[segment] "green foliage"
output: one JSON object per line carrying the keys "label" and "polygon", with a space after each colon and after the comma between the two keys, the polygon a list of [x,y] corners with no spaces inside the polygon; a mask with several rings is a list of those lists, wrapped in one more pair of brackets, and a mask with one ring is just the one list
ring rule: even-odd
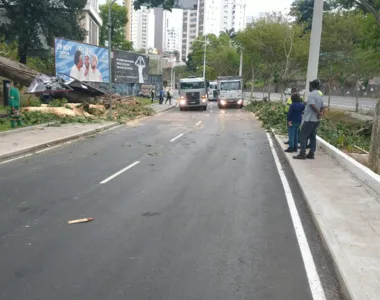
{"label": "green foliage", "polygon": [[87,0],[68,0],[60,1],[40,0],[31,5],[31,0],[1,0],[0,3],[4,7],[6,15],[10,22],[1,24],[1,33],[5,36],[8,41],[17,41],[18,49],[18,57],[20,62],[25,64],[27,61],[27,57],[30,51],[42,49],[45,40],[49,46],[53,46],[54,38],[57,36],[75,40],[83,40],[86,33],[80,26],[80,22],[82,15],[82,11],[86,4]]}
{"label": "green foliage", "polygon": [[[324,119],[323,118],[318,129],[318,135],[336,147],[345,150],[350,150],[355,145],[368,150],[369,148],[371,137],[371,128],[369,123],[350,118],[341,111],[329,111]],[[246,109],[256,114],[262,122],[264,128],[268,130],[273,129],[280,134],[287,134],[287,129],[285,107],[283,104],[279,103],[259,101],[261,102],[254,102],[247,106]],[[365,128],[367,129],[358,133],[361,128]]]}
{"label": "green foliage", "polygon": [[130,120],[132,120],[139,116],[151,116],[155,114],[155,112],[152,108],[148,106],[138,105],[131,105],[120,103],[119,103],[115,105],[115,109],[117,112],[117,118],[119,122],[124,122]]}
{"label": "green foliage", "polygon": [[[312,26],[312,20],[314,8],[314,0],[295,0],[292,4],[290,10],[290,15],[296,18],[296,22],[303,25],[304,26],[306,31],[310,31]],[[324,11],[329,11],[335,8],[336,4],[334,0],[325,0],[324,3]]]}
{"label": "green foliage", "polygon": [[[112,44],[113,48],[115,48],[127,51],[133,51],[133,42],[125,40],[125,27],[128,21],[128,13],[127,9],[124,5],[120,5],[116,3],[114,3],[111,8],[111,23],[112,25],[111,30]],[[108,41],[108,15],[110,2],[109,0],[106,4],[100,5],[100,12],[103,22],[100,31],[100,44],[105,47],[105,42]]]}
{"label": "green foliage", "polygon": [[144,5],[149,7],[150,8],[158,7],[162,7],[163,9],[171,11],[171,10],[174,6],[175,2],[174,0],[135,0],[133,3],[135,11],[141,9],[141,6]]}
{"label": "green foliage", "polygon": [[[226,34],[222,34],[218,37],[212,34],[207,35],[206,60],[206,80],[214,80],[217,76],[238,75],[240,59],[240,56],[236,48],[232,44],[231,38]],[[196,66],[196,75],[201,76],[203,75],[204,43],[204,37],[200,37],[192,43],[191,65],[192,64]]]}

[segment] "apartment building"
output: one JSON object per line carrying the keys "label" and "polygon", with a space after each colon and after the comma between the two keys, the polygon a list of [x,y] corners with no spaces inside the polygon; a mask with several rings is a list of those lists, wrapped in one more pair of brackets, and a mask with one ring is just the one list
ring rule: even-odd
{"label": "apartment building", "polygon": [[220,22],[221,12],[221,0],[198,0],[198,25],[199,23],[198,34],[201,35],[212,34],[219,35],[221,30]]}
{"label": "apartment building", "polygon": [[84,15],[82,20],[81,21],[81,25],[87,32],[88,33],[85,38],[84,42],[87,43],[95,45],[99,45],[99,42],[100,28],[102,25],[102,19],[100,15],[99,5],[98,0],[88,0],[86,5],[84,9]]}
{"label": "apartment building", "polygon": [[221,14],[221,24],[220,22],[221,31],[226,31],[232,29],[236,32],[244,30],[246,27],[246,4],[247,6],[246,0],[219,0],[222,1]]}
{"label": "apartment building", "polygon": [[166,11],[161,8],[154,8],[155,20],[155,48],[157,48],[160,53],[171,52],[177,51],[181,54],[182,25],[183,13],[183,9],[172,9],[172,11]]}
{"label": "apartment building", "polygon": [[181,52],[182,60],[186,60],[190,52],[192,43],[197,37],[198,35],[198,11],[196,8],[192,10],[184,10],[183,13],[183,18],[182,39],[182,47]]}
{"label": "apartment building", "polygon": [[154,47],[155,20],[155,16],[153,10],[146,7],[141,7],[141,9],[133,13],[133,18],[131,26],[131,40],[135,49],[138,50],[147,50]]}

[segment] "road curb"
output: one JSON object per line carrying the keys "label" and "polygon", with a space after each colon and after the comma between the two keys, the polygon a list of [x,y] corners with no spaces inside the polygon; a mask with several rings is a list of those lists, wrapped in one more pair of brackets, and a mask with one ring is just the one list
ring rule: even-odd
{"label": "road curb", "polygon": [[40,127],[46,127],[50,125],[56,124],[58,122],[48,122],[50,123],[46,123],[35,125],[30,126],[14,129],[12,129],[0,132],[0,137],[6,136],[11,134],[23,132],[30,131]]}
{"label": "road curb", "polygon": [[318,147],[325,151],[328,155],[336,160],[342,167],[348,171],[364,184],[368,186],[379,194],[380,194],[380,176],[351,157],[337,148],[332,145],[317,135]]}
{"label": "road curb", "polygon": [[[302,196],[305,200],[308,209],[321,238],[323,244],[332,261],[340,286],[341,291],[344,296],[344,299],[349,300],[362,300],[367,299],[363,294],[363,293],[358,285],[358,281],[351,277],[351,273],[347,271],[346,266],[350,266],[350,264],[343,253],[340,249],[340,246],[333,233],[319,216],[318,210],[313,203],[312,199],[308,197],[301,184],[299,177],[293,168],[290,162],[290,157],[286,155],[284,151],[280,151],[279,152],[282,159],[287,162],[290,168],[289,169],[296,180],[301,192]],[[281,150],[282,150],[282,142],[276,133],[272,130],[271,134],[276,145]]]}
{"label": "road curb", "polygon": [[41,143],[41,144],[34,146],[15,151],[11,153],[3,155],[0,156],[0,161],[2,161],[19,156],[41,150],[50,146],[61,144],[66,142],[90,135],[107,130],[120,124],[121,123],[115,122],[113,122],[113,123],[105,125],[76,134],[68,136],[63,138],[59,138],[53,141]]}

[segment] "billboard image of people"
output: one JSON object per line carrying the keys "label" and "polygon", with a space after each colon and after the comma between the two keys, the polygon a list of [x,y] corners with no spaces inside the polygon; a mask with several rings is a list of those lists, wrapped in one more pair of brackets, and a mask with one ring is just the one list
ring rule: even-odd
{"label": "billboard image of people", "polygon": [[141,83],[139,84],[147,83],[149,78],[148,74],[149,72],[149,57],[136,53],[129,52],[125,51],[117,50],[114,53],[114,81],[120,83]]}
{"label": "billboard image of people", "polygon": [[[71,77],[81,81],[90,82],[109,82],[109,60],[108,49],[101,47],[63,39],[59,38],[55,38],[55,64],[56,76],[63,77],[66,81]],[[69,77],[63,75],[69,75]]]}

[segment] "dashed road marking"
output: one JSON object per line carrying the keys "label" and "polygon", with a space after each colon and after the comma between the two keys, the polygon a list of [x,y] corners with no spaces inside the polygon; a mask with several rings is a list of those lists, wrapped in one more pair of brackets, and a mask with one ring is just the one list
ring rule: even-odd
{"label": "dashed road marking", "polygon": [[104,180],[100,182],[100,184],[104,184],[110,181],[121,174],[132,168],[141,162],[139,161],[137,161],[135,162],[121,170],[112,175]]}
{"label": "dashed road marking", "polygon": [[179,138],[183,136],[183,134],[181,134],[179,135],[174,138],[169,141],[172,142],[173,142]]}

